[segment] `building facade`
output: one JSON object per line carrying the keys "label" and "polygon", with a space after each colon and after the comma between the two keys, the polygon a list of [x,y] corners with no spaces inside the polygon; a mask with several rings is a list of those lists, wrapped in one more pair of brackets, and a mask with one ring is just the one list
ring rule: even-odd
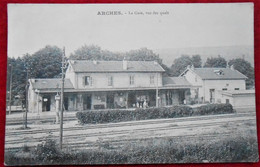
{"label": "building facade", "polygon": [[232,66],[229,68],[195,68],[191,66],[186,67],[188,68],[179,76],[187,78],[185,79],[194,86],[198,86],[199,87],[192,90],[191,89],[191,94],[194,94],[191,96],[195,97],[196,96],[198,101],[200,102],[221,103],[228,103],[228,99],[223,98],[222,92],[229,91],[234,91],[238,92],[241,91],[246,90],[246,82],[247,77],[238,71],[233,68]]}
{"label": "building facade", "polygon": [[[132,108],[138,108],[167,106],[177,104],[182,104],[188,102],[191,94],[190,91],[193,86],[183,77],[163,77],[164,70],[157,62],[149,61],[96,61],[74,60],[70,60],[65,75],[65,85],[64,90],[65,94],[63,107],[68,111],[77,111],[97,109]],[[57,106],[55,96],[60,93],[61,85],[61,79],[29,79],[30,84],[28,93],[29,111],[32,112],[38,112],[57,111]]]}

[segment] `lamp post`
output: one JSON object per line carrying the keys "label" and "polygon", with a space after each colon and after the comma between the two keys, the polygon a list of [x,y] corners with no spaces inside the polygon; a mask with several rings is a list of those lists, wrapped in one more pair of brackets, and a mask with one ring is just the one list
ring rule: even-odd
{"label": "lamp post", "polygon": [[9,116],[11,113],[11,108],[12,94],[12,66],[13,65],[9,64],[10,70],[10,83],[9,87],[10,85],[9,92]]}

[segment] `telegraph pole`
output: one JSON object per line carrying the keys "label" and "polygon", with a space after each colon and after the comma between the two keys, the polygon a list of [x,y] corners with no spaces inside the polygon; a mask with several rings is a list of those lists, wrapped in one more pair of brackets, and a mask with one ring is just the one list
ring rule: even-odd
{"label": "telegraph pole", "polygon": [[12,66],[13,65],[9,64],[10,70],[10,81],[9,85],[10,83],[9,87],[10,85],[9,94],[9,116],[11,113],[11,108],[12,94]]}
{"label": "telegraph pole", "polygon": [[26,94],[25,99],[26,103],[25,118],[24,127],[26,130],[27,126],[27,120],[28,106],[28,88],[29,84],[28,86],[29,71],[28,66],[26,69],[26,89],[25,87],[26,91]]}
{"label": "telegraph pole", "polygon": [[61,89],[61,101],[60,106],[61,104],[60,110],[61,108],[60,119],[60,139],[59,146],[60,144],[60,149],[62,149],[63,132],[63,111],[64,107],[63,109],[64,93],[64,75],[65,65],[66,67],[65,62],[65,47],[63,48],[62,61],[62,77],[61,82],[62,80]]}
{"label": "telegraph pole", "polygon": [[159,107],[159,96],[158,83],[158,73],[156,73],[156,107]]}

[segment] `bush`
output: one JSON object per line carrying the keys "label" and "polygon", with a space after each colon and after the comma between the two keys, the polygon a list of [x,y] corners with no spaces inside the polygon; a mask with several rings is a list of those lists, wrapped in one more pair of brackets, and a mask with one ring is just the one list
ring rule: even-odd
{"label": "bush", "polygon": [[233,109],[233,108],[231,104],[209,104],[201,106],[196,109],[196,113],[194,114],[198,115],[202,115],[215,114],[220,114],[233,113],[236,111],[234,110]]}
{"label": "bush", "polygon": [[179,106],[166,107],[158,108],[154,108],[140,109],[140,108],[133,110],[109,110],[89,111],[77,112],[76,115],[77,118],[81,124],[93,124],[98,123],[119,122],[127,121],[140,120],[155,119],[164,118],[170,118],[187,116],[191,116],[193,112],[191,107],[181,105]]}
{"label": "bush", "polygon": [[201,106],[197,108],[193,109],[191,107],[183,105],[178,105],[169,107],[153,108],[148,108],[146,109],[140,108],[133,110],[109,110],[87,111],[77,112],[76,115],[77,118],[81,124],[93,124],[100,123],[119,122],[128,121],[141,120],[156,119],[169,118],[184,117],[196,115],[222,114],[227,113],[231,113],[235,112],[233,109],[231,104],[206,104],[208,105]]}
{"label": "bush", "polygon": [[43,143],[37,145],[36,149],[35,149],[33,154],[36,156],[34,157],[36,161],[41,162],[44,164],[50,164],[55,160],[59,160],[62,156],[62,152],[61,154],[59,147],[58,149],[58,145],[55,140],[51,139],[48,136]]}

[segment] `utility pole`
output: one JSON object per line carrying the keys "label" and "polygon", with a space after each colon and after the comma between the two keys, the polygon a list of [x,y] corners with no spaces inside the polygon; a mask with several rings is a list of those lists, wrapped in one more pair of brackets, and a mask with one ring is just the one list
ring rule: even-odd
{"label": "utility pole", "polygon": [[9,116],[11,113],[11,108],[12,94],[12,66],[13,65],[9,64],[10,70],[10,81],[9,85],[10,83],[9,94]]}
{"label": "utility pole", "polygon": [[29,71],[28,67],[26,67],[26,87],[25,85],[26,89],[25,87],[26,91],[26,94],[25,99],[26,103],[25,118],[24,127],[26,130],[27,126],[27,120],[28,106],[28,88],[29,84],[28,86]]}
{"label": "utility pole", "polygon": [[65,47],[63,48],[62,61],[62,77],[61,82],[62,80],[61,89],[61,101],[60,106],[61,104],[60,110],[61,108],[60,119],[60,139],[59,146],[60,144],[60,149],[62,149],[63,132],[63,111],[64,107],[63,109],[64,93],[64,75],[65,65],[66,67],[65,62]]}
{"label": "utility pole", "polygon": [[159,96],[158,83],[158,73],[156,73],[156,107],[159,107]]}

